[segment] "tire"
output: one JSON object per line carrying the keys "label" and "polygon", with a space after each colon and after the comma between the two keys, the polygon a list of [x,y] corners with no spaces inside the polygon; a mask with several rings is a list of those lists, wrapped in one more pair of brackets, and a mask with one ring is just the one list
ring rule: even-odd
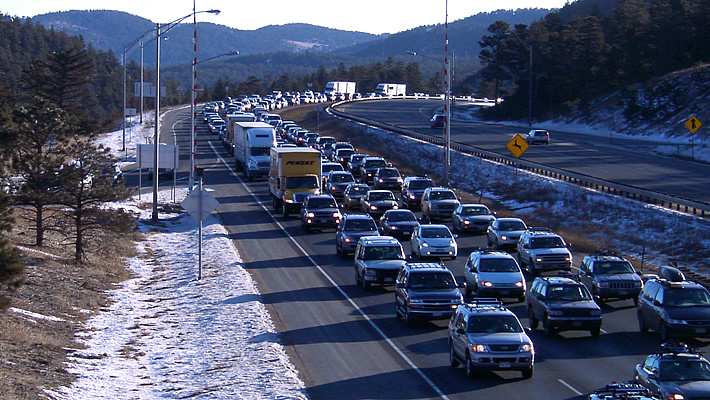
{"label": "tire", "polygon": [[661,341],[665,342],[666,341],[669,339],[668,329],[666,324],[663,322],[661,322],[661,324],[658,330],[658,331]]}
{"label": "tire", "polygon": [[412,317],[411,318],[410,313],[408,309],[406,309],[403,316],[405,324],[407,327],[411,327],[414,323],[414,321]]}
{"label": "tire", "polygon": [[523,379],[528,379],[532,378],[533,374],[534,368],[532,365],[530,368],[525,369],[521,371]]}
{"label": "tire", "polygon": [[649,329],[645,322],[645,321],[640,313],[637,313],[638,322],[639,326],[639,331],[643,333],[647,333]]}
{"label": "tire", "polygon": [[597,328],[592,329],[591,328],[590,333],[593,338],[598,338],[600,335],[600,329],[598,326]]}
{"label": "tire", "polygon": [[399,310],[398,306],[397,305],[395,300],[395,315],[397,319],[402,319],[403,317],[403,316]]}
{"label": "tire", "polygon": [[468,285],[467,283],[465,290],[465,296],[469,298],[472,296],[472,290],[471,285]]}
{"label": "tire", "polygon": [[454,368],[459,367],[460,363],[456,357],[452,341],[450,339],[449,344],[449,360],[450,366]]}
{"label": "tire", "polygon": [[340,248],[339,248],[336,243],[336,255],[342,256],[342,252]]}
{"label": "tire", "polygon": [[528,314],[529,324],[531,329],[535,329],[538,327],[539,323],[539,322],[535,316],[534,317],[534,313],[531,307],[529,308],[528,309]]}
{"label": "tire", "polygon": [[526,298],[524,294],[523,296],[519,297],[518,298],[517,300],[519,301],[517,302],[524,303]]}
{"label": "tire", "polygon": [[360,279],[362,289],[367,290],[369,290],[371,286],[371,284],[365,280],[364,275],[362,279]]}
{"label": "tire", "polygon": [[279,200],[275,197],[273,197],[272,200],[272,205],[274,212],[276,212],[280,211],[280,204]]}
{"label": "tire", "polygon": [[548,320],[547,316],[543,322],[543,326],[544,332],[546,336],[550,337],[554,336],[555,332]]}
{"label": "tire", "polygon": [[289,212],[286,204],[284,203],[282,206],[282,210],[283,216],[284,218],[288,218],[289,214]]}
{"label": "tire", "polygon": [[466,370],[466,374],[468,378],[474,378],[475,376],[475,369],[473,366],[473,364],[469,353],[467,351],[465,362]]}

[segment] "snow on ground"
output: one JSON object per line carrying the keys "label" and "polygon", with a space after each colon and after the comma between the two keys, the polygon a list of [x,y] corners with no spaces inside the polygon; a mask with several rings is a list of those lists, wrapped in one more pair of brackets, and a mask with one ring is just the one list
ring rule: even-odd
{"label": "snow on ground", "polygon": [[[137,244],[139,255],[126,262],[135,276],[110,293],[113,302],[109,309],[90,319],[78,340],[87,349],[76,350],[70,355],[67,369],[79,377],[71,386],[47,391],[49,397],[55,399],[135,399],[180,398],[279,399],[306,399],[304,385],[279,342],[274,326],[253,281],[242,265],[240,256],[224,228],[213,215],[203,223],[203,272],[201,280],[197,280],[197,222],[187,215],[160,215],[160,222],[151,224],[151,211],[138,208],[139,200],[135,197],[126,203],[113,205],[136,213],[140,227],[147,240]],[[105,136],[100,142],[114,150],[122,148],[122,130]],[[169,190],[162,190],[159,197],[161,203],[168,202],[172,195]],[[135,153],[135,140],[129,143],[129,156]],[[183,198],[186,192],[178,191]]]}
{"label": "snow on ground", "polygon": [[[127,263],[136,276],[111,293],[113,305],[90,320],[79,340],[87,349],[73,352],[68,369],[79,377],[72,386],[46,392],[53,399],[175,398],[306,399],[304,386],[279,343],[277,334],[252,280],[241,264],[240,258],[226,231],[213,215],[204,222],[203,280],[197,281],[197,223],[184,213],[180,217],[161,215],[159,225],[151,225],[149,211],[137,208],[138,198],[119,205],[136,213],[147,240],[137,244],[140,254]],[[549,178],[542,177],[452,151],[452,180],[458,188],[496,199],[509,208],[518,210],[524,216],[543,212],[557,216],[559,228],[586,230],[588,235],[625,253],[639,256],[643,252],[648,260],[658,265],[683,255],[685,242],[710,252],[710,224],[702,219],[585,189]],[[371,128],[363,129],[396,152],[406,147],[410,159],[420,160],[424,168],[442,176],[443,150],[433,145]],[[126,151],[121,151],[123,140],[122,130],[108,134],[97,141],[112,149],[124,164],[134,161],[136,143],[146,143],[152,134],[150,122],[132,126]],[[653,248],[643,248],[635,238],[641,235],[652,240]],[[172,195],[166,189],[160,193],[160,203],[168,202]]]}

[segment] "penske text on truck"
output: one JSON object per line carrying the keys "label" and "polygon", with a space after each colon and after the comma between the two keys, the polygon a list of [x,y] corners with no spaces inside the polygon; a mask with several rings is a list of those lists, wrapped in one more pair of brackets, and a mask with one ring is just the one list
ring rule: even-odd
{"label": "penske text on truck", "polygon": [[321,157],[320,152],[312,148],[275,147],[270,150],[270,161],[269,184],[274,210],[283,213],[285,218],[291,213],[298,213],[305,197],[310,194],[320,194]]}
{"label": "penske text on truck", "polygon": [[237,170],[243,170],[247,179],[251,180],[255,178],[265,178],[268,176],[270,167],[269,154],[270,149],[276,145],[276,135],[274,127],[264,122],[233,122],[233,145],[235,160],[235,166]]}

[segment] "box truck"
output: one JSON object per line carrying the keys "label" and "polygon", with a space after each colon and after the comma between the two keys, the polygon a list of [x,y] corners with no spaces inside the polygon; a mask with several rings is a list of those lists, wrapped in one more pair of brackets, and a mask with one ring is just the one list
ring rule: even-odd
{"label": "box truck", "polygon": [[283,213],[284,218],[291,213],[298,213],[306,196],[320,193],[321,155],[319,151],[309,147],[275,147],[270,150],[269,188],[272,198],[274,211]]}
{"label": "box truck", "polygon": [[237,122],[256,122],[256,116],[252,113],[232,113],[230,114],[226,114],[224,119],[226,126],[226,130],[223,137],[222,136],[223,146],[231,153],[233,153],[233,144],[234,124]]}
{"label": "box truck", "polygon": [[347,99],[352,99],[356,90],[356,82],[337,81],[332,82],[328,82],[325,87],[324,92],[330,99],[337,94],[344,94]]}
{"label": "box truck", "polygon": [[264,122],[234,122],[233,127],[233,145],[236,170],[243,170],[247,179],[251,180],[255,178],[267,178],[269,171],[269,152],[271,148],[276,146],[276,135],[274,127]]}
{"label": "box truck", "polygon": [[381,83],[376,86],[375,93],[378,96],[406,96],[406,84]]}

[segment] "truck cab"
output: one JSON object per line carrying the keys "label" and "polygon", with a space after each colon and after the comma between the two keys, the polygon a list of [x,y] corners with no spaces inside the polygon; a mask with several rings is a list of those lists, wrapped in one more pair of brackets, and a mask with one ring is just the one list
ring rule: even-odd
{"label": "truck cab", "polygon": [[272,147],[270,152],[269,190],[272,197],[274,211],[283,212],[283,216],[287,217],[292,213],[298,213],[305,199],[308,195],[321,193],[321,161],[320,152],[312,148],[286,147]]}

